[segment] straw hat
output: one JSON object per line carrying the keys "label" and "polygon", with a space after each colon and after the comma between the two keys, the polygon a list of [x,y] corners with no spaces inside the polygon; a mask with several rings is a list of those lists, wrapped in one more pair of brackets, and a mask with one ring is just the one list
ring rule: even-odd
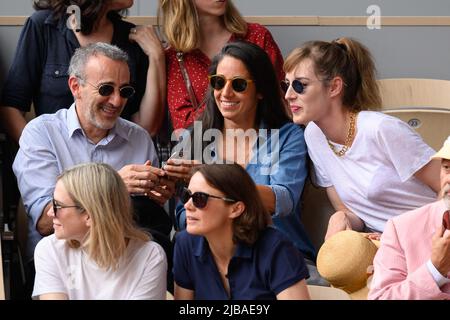
{"label": "straw hat", "polygon": [[366,297],[368,291],[367,282],[369,277],[373,272],[373,260],[378,248],[376,244],[367,238],[361,233],[355,231],[347,230],[338,233],[327,239],[320,249],[317,258],[317,265],[318,271],[322,277],[329,281],[332,286],[342,289],[351,295],[353,299],[358,299]]}
{"label": "straw hat", "polygon": [[367,280],[367,284],[360,289],[354,292],[350,293],[349,294],[351,300],[367,300],[370,289],[371,282],[373,277],[373,275],[370,275]]}
{"label": "straw hat", "polygon": [[434,155],[433,154],[432,159],[445,159],[450,160],[450,136],[449,136],[444,143],[442,148]]}

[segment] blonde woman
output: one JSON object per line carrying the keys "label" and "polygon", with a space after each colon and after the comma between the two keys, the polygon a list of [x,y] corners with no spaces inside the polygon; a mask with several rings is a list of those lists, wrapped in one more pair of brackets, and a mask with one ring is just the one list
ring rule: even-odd
{"label": "blonde woman", "polygon": [[148,235],[133,225],[130,199],[124,183],[115,170],[106,164],[89,163],[76,166],[65,171],[58,177],[51,208],[47,213],[53,220],[54,234],[44,238],[38,244],[35,251],[36,275],[33,296],[42,300],[53,299],[165,299],[167,263],[163,249],[150,239]]}
{"label": "blonde woman", "polygon": [[[169,46],[165,53],[153,30],[147,27],[138,27],[136,34],[132,36],[140,45],[145,52],[153,52],[154,60],[160,62],[159,68],[155,64],[155,69],[162,70],[165,63],[167,74],[167,80],[162,72],[157,74],[159,80],[155,82],[148,82],[147,86],[153,86],[152,92],[162,94],[161,85],[167,83],[167,102],[174,129],[187,128],[203,111],[205,107],[204,103],[208,85],[208,68],[212,59],[226,43],[239,39],[254,43],[264,49],[268,54],[276,70],[277,76],[281,80],[285,77],[282,69],[283,59],[280,51],[271,34],[265,27],[255,23],[247,23],[230,0],[219,1],[203,0],[159,0],[158,19],[162,26],[163,34]],[[152,132],[159,127],[164,113],[165,101],[161,97],[159,104],[147,105],[141,108],[139,123]],[[193,90],[187,90],[187,82]],[[144,114],[149,115],[144,120]]]}
{"label": "blonde woman", "polygon": [[370,232],[373,238],[379,238],[380,233],[384,230],[387,220],[408,211],[434,201],[439,188],[439,161],[429,161],[434,152],[407,124],[398,119],[375,111],[381,106],[381,99],[375,77],[375,66],[370,53],[362,44],[348,37],[329,42],[319,41],[309,42],[291,52],[285,62],[286,79],[284,83],[285,95],[291,109],[295,123],[307,125],[305,135],[309,155],[314,163],[318,184],[327,189],[327,193],[336,211],[330,218],[326,238],[342,230],[350,230]]}

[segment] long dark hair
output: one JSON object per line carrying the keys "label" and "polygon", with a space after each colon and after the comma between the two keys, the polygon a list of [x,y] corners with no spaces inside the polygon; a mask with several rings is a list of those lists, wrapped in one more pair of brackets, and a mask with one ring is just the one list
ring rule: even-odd
{"label": "long dark hair", "polygon": [[[108,2],[114,0],[34,0],[33,6],[35,10],[45,10],[47,9],[52,11],[55,19],[59,20],[67,16],[67,8],[71,5],[76,5],[80,8],[81,16],[81,33],[85,35],[91,34],[96,24],[99,20],[99,17],[103,14]],[[127,10],[123,10],[119,12],[113,11],[107,13],[109,20],[120,19],[126,14]]]}
{"label": "long dark hair", "polygon": [[[244,64],[255,83],[257,92],[264,96],[259,100],[255,119],[257,126],[262,121],[266,124],[267,128],[274,129],[278,129],[286,123],[290,121],[285,109],[283,99],[281,95],[279,82],[271,60],[265,51],[255,44],[244,41],[237,41],[226,44],[222,49],[213,59],[209,71],[209,75],[216,74],[218,65],[225,56],[229,56],[239,60]],[[204,130],[212,128],[222,130],[224,125],[224,119],[218,108],[214,98],[214,90],[210,87],[209,89],[207,103],[205,110],[200,119]]]}
{"label": "long dark hair", "polygon": [[203,177],[210,186],[222,192],[227,197],[244,203],[245,207],[245,211],[237,218],[233,222],[233,242],[243,242],[249,245],[255,244],[260,234],[268,225],[270,220],[270,216],[263,204],[254,182],[248,173],[239,164],[211,164],[209,165],[202,165],[195,167],[192,171],[193,174],[197,172],[201,173]]}

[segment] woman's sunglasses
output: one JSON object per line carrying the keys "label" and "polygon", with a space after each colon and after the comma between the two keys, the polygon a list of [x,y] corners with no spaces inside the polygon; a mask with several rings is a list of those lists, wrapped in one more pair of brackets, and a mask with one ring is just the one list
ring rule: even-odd
{"label": "woman's sunglasses", "polygon": [[[98,90],[99,95],[105,97],[109,96],[114,92],[115,88],[113,85],[109,84],[102,84],[98,86],[95,85],[85,80],[80,78],[80,80],[84,81],[90,85]],[[135,89],[130,85],[126,85],[119,88],[119,93],[121,97],[127,99],[131,98],[134,94],[135,93]]]}
{"label": "woman's sunglasses", "polygon": [[303,94],[305,89],[307,86],[307,85],[302,83],[300,80],[296,79],[294,79],[291,84],[288,80],[282,80],[280,84],[283,91],[285,93],[287,92],[290,86],[292,86],[292,87],[295,92],[299,94]]}
{"label": "woman's sunglasses", "polygon": [[85,209],[79,206],[73,205],[64,205],[58,204],[56,200],[53,197],[52,202],[53,212],[55,217],[57,217],[57,213],[59,209],[70,208],[78,208],[78,210],[83,211]]}
{"label": "woman's sunglasses", "polygon": [[189,200],[191,197],[193,203],[196,208],[201,209],[205,207],[207,203],[209,198],[221,199],[228,202],[236,202],[236,200],[224,197],[221,197],[212,195],[202,192],[196,192],[192,193],[189,189],[183,187],[183,191],[181,196],[181,200],[183,204],[186,204]]}
{"label": "woman's sunglasses", "polygon": [[209,75],[208,77],[211,87],[215,89],[216,90],[222,90],[225,86],[228,81],[231,81],[233,90],[237,92],[242,92],[246,90],[248,86],[248,82],[249,83],[253,82],[253,80],[239,77],[234,77],[230,79],[225,78],[223,75],[219,75],[215,74],[217,75]]}

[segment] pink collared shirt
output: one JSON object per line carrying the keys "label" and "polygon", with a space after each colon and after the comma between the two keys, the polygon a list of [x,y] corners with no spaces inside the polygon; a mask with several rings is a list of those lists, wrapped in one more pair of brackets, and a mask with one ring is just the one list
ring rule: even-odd
{"label": "pink collared shirt", "polygon": [[437,228],[441,226],[443,215],[447,208],[442,200],[441,200],[411,211],[389,220],[381,238],[381,245],[374,259],[374,274],[368,298],[373,299],[438,300],[450,300],[450,282],[439,286],[435,280],[427,265],[431,255],[432,238]]}

